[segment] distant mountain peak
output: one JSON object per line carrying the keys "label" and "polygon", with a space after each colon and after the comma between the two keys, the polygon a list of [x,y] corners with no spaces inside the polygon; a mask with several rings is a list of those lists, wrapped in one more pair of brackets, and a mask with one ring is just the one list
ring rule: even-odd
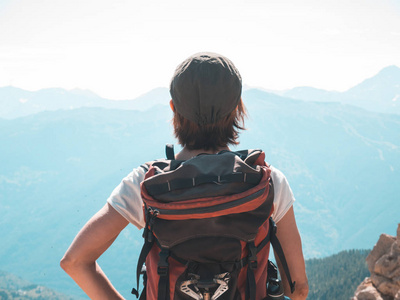
{"label": "distant mountain peak", "polygon": [[384,68],[380,71],[374,76],[363,81],[363,82],[372,80],[379,81],[399,82],[400,84],[400,68],[395,65],[391,65]]}
{"label": "distant mountain peak", "polygon": [[389,88],[393,88],[400,84],[400,68],[394,65],[392,65],[382,69],[379,73],[374,76],[364,80],[359,84],[348,90],[348,91],[352,91],[362,89],[367,91],[373,89],[380,88],[383,92]]}
{"label": "distant mountain peak", "polygon": [[100,98],[100,96],[88,89],[75,88],[69,91],[71,92],[71,93],[84,96],[96,98]]}
{"label": "distant mountain peak", "polygon": [[169,89],[165,87],[156,87],[147,92],[143,94],[134,99],[138,99],[144,97],[151,97],[155,95],[163,95],[169,94]]}
{"label": "distant mountain peak", "polygon": [[52,88],[43,88],[38,90],[37,92],[48,92],[63,93],[68,91],[62,88],[54,87],[50,87]]}
{"label": "distant mountain peak", "polygon": [[388,66],[382,69],[378,74],[384,73],[382,74],[396,72],[396,74],[399,74],[400,72],[400,68],[395,65],[392,65]]}

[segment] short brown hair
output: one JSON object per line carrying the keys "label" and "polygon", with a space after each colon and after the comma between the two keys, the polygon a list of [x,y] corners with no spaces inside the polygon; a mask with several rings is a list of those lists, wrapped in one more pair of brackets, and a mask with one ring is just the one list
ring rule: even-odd
{"label": "short brown hair", "polygon": [[172,121],[174,128],[174,133],[179,142],[182,146],[186,146],[190,150],[200,149],[209,150],[216,150],[221,147],[225,147],[229,144],[238,145],[237,139],[238,139],[240,130],[245,130],[244,124],[244,120],[246,116],[246,109],[241,99],[238,106],[229,114],[225,117],[212,124],[198,125],[198,124],[187,119],[174,110],[174,115]]}

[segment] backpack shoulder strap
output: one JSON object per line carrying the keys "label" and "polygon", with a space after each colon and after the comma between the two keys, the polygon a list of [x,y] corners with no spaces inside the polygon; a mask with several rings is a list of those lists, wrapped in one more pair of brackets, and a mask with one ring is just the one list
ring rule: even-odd
{"label": "backpack shoulder strap", "polygon": [[169,160],[175,160],[174,147],[174,145],[172,144],[166,144],[166,158]]}
{"label": "backpack shoulder strap", "polygon": [[287,278],[287,280],[290,286],[291,292],[292,293],[294,293],[295,287],[295,282],[292,281],[290,274],[289,268],[287,264],[283,250],[279,241],[277,237],[276,236],[277,227],[274,221],[270,217],[270,241],[274,250],[278,257],[281,263]]}

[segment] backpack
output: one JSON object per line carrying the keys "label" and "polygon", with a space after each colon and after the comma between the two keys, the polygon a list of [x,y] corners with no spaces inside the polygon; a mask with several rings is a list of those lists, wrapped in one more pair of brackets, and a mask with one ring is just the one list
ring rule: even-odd
{"label": "backpack", "polygon": [[144,274],[144,287],[139,299],[178,300],[190,299],[251,300],[267,299],[268,268],[272,267],[268,259],[271,242],[285,270],[292,292],[294,287],[282,249],[276,237],[276,226],[272,219],[274,192],[270,167],[264,162],[265,154],[261,150],[223,151],[216,154],[202,154],[185,161],[175,160],[172,145],[167,145],[167,159],[153,161],[143,165],[147,170],[144,180],[141,184],[141,193],[146,224],[143,231],[144,243],[138,262],[136,276],[137,288],[131,291],[139,298],[139,276]]}

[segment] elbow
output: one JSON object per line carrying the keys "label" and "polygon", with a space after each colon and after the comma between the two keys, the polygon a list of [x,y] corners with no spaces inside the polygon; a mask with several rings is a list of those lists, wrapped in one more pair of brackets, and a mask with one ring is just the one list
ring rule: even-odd
{"label": "elbow", "polygon": [[70,271],[73,264],[73,262],[66,254],[60,261],[60,267],[67,273],[69,273],[69,269]]}
{"label": "elbow", "polygon": [[60,266],[66,273],[70,275],[74,273],[74,271],[78,270],[81,266],[82,265],[78,260],[73,258],[67,254],[60,260]]}
{"label": "elbow", "polygon": [[309,287],[307,283],[306,286],[302,287],[302,289],[300,289],[300,295],[306,299],[308,295],[309,291]]}
{"label": "elbow", "polygon": [[64,256],[60,261],[60,266],[66,273],[72,277],[76,274],[82,272],[95,266],[96,261],[85,259],[84,258],[79,256],[73,255],[67,252]]}
{"label": "elbow", "polygon": [[307,281],[306,283],[298,284],[296,284],[295,293],[293,293],[297,296],[293,299],[306,299],[308,295],[309,291],[309,287]]}

